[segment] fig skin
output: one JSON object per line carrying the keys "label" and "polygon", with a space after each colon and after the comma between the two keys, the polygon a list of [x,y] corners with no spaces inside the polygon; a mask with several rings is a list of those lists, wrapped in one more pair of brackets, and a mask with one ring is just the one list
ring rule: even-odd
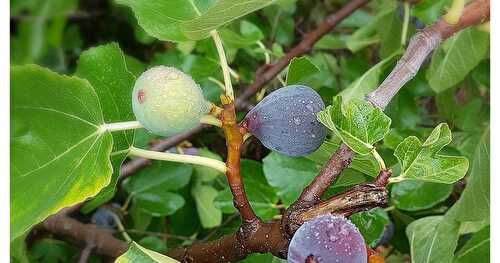
{"label": "fig skin", "polygon": [[249,132],[260,140],[263,145],[272,150],[285,155],[293,157],[306,155],[318,149],[325,139],[327,132],[326,127],[317,120],[316,113],[324,109],[325,105],[317,92],[307,86],[299,85],[291,85],[279,89],[271,93],[256,105],[246,116],[242,123],[243,126],[247,128]]}
{"label": "fig skin", "polygon": [[208,113],[210,105],[204,98],[202,91],[199,86],[190,76],[175,68],[163,66],[156,66],[145,71],[136,81],[132,95],[132,107],[137,120],[148,130],[153,133],[162,136],[171,136],[185,131],[197,125],[200,121],[201,117]]}
{"label": "fig skin", "polygon": [[347,219],[343,217],[338,217],[330,215],[325,216],[321,216],[306,222],[296,231],[291,241],[288,249],[287,262],[292,263],[305,263],[307,258],[315,260],[312,262],[325,263],[367,263],[367,252],[364,239],[356,226]]}

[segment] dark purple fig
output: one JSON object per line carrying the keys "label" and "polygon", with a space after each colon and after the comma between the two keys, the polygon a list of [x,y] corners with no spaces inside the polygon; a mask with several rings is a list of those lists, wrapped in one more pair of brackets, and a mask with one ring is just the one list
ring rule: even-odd
{"label": "dark purple fig", "polygon": [[242,123],[248,128],[249,132],[259,139],[264,146],[277,152],[289,156],[301,156],[306,155],[316,150],[323,142],[327,133],[327,128],[317,120],[316,113],[324,109],[324,104],[319,94],[309,87],[300,85],[291,85],[279,89],[271,93],[256,105],[246,116]]}
{"label": "dark purple fig", "polygon": [[287,260],[290,263],[296,263],[313,262],[323,263],[328,262],[355,263],[367,263],[367,252],[364,239],[356,226],[344,217],[337,217],[328,215],[322,216],[306,222],[296,231],[289,245]]}

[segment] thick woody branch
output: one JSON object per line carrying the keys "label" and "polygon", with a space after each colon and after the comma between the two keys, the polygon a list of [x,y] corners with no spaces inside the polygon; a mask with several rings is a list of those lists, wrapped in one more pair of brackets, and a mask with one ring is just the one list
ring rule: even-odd
{"label": "thick woody branch", "polygon": [[474,25],[482,23],[490,19],[490,0],[476,0],[465,7],[463,14],[457,24],[452,25],[447,23],[442,19],[430,26],[424,29],[413,36],[404,54],[398,62],[394,69],[378,88],[366,96],[366,99],[379,108],[384,109],[401,88],[410,80],[414,77],[427,57],[434,49],[438,47],[440,43],[464,28]]}

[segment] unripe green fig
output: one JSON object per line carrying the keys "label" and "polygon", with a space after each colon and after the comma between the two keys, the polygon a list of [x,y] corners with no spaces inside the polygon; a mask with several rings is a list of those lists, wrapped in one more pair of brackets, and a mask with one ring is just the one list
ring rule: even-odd
{"label": "unripe green fig", "polygon": [[197,125],[202,117],[207,114],[210,108],[210,103],[205,100],[202,91],[199,86],[190,76],[175,68],[164,66],[157,66],[147,70],[137,79],[133,90],[132,99],[132,107],[136,118],[146,129],[155,134],[163,136],[171,136],[187,130]]}

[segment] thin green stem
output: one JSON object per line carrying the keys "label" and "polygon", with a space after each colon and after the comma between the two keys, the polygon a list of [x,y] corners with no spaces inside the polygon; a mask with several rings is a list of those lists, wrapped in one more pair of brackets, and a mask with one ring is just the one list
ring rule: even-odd
{"label": "thin green stem", "polygon": [[226,172],[226,166],[224,162],[210,158],[206,157],[190,155],[179,154],[164,152],[160,152],[141,149],[131,146],[129,153],[132,156],[141,157],[149,159],[177,162],[193,164],[205,166],[213,168],[224,173]]}
{"label": "thin green stem", "polygon": [[222,127],[222,123],[219,119],[212,115],[207,114],[207,115],[202,116],[202,118],[200,120],[201,123],[207,124],[219,127]]}
{"label": "thin green stem", "polygon": [[128,243],[132,242],[132,240],[126,231],[121,221],[117,215],[113,213],[112,212],[112,216],[115,222],[120,233],[121,233],[123,237]]}
{"label": "thin green stem", "polygon": [[379,165],[380,170],[385,170],[386,168],[386,167],[385,163],[383,159],[376,150],[376,148],[373,148],[372,153],[373,156],[378,163]]}
{"label": "thin green stem", "polygon": [[212,77],[208,77],[208,80],[214,83],[219,86],[222,90],[225,90],[225,87],[223,83],[216,79]]}
{"label": "thin green stem", "polygon": [[400,176],[396,177],[393,177],[389,178],[388,184],[389,182],[389,184],[394,183],[398,183],[403,181],[407,178]]}
{"label": "thin green stem", "polygon": [[225,53],[222,42],[218,33],[216,30],[214,30],[210,32],[210,33],[213,39],[217,49],[221,67],[222,69],[224,79],[225,89],[225,95],[231,99],[233,102],[234,100],[234,94],[231,81],[230,72]]}
{"label": "thin green stem", "polygon": [[107,123],[106,123],[99,126],[99,130],[102,132],[107,132],[107,131],[111,132],[116,131],[121,131],[126,130],[143,128],[143,126],[137,121],[129,121],[125,122]]}
{"label": "thin green stem", "polygon": [[449,9],[447,13],[443,16],[444,21],[449,24],[453,25],[457,24],[461,16],[465,6],[465,0],[453,0],[452,5]]}
{"label": "thin green stem", "polygon": [[409,1],[404,1],[404,17],[402,29],[401,39],[401,43],[403,46],[406,45],[407,36],[408,32],[410,17],[410,5]]}
{"label": "thin green stem", "polygon": [[257,41],[257,45],[261,48],[264,54],[265,58],[265,62],[266,64],[270,64],[271,62],[270,56],[268,52],[266,47],[265,46],[261,41]]}

